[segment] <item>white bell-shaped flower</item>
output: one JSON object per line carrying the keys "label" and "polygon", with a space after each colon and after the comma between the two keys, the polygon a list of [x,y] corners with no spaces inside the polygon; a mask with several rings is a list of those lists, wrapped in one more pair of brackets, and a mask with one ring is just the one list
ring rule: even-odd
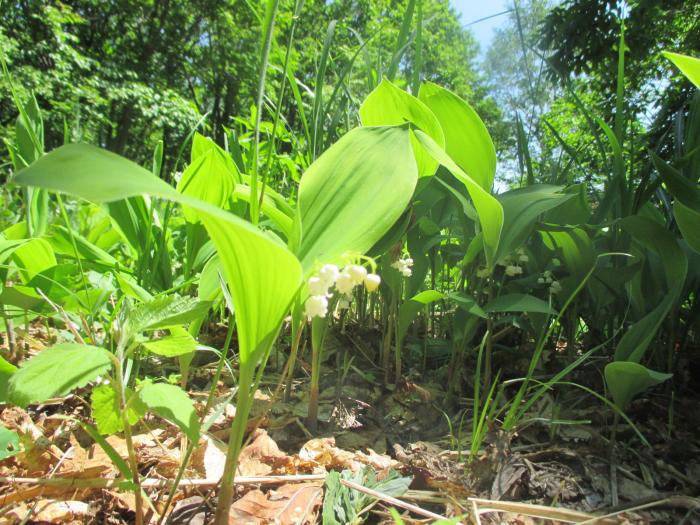
{"label": "white bell-shaped flower", "polygon": [[364,281],[365,287],[369,293],[373,292],[377,290],[381,282],[381,279],[379,275],[370,273],[365,276]]}
{"label": "white bell-shaped flower", "polygon": [[313,319],[314,317],[318,317],[322,318],[325,317],[328,311],[328,298],[324,295],[312,295],[306,300],[305,305],[305,313],[309,320]]}
{"label": "white bell-shaped flower", "polygon": [[356,283],[351,275],[348,272],[344,271],[339,274],[336,281],[335,285],[338,292],[345,295],[350,295]]}
{"label": "white bell-shaped flower", "polygon": [[344,273],[348,273],[351,277],[355,285],[362,283],[367,275],[367,270],[363,266],[357,265],[349,265],[344,269]]}
{"label": "white bell-shaped flower", "polygon": [[324,296],[328,294],[329,285],[326,281],[319,277],[310,277],[307,282],[310,296]]}
{"label": "white bell-shaped flower", "polygon": [[561,284],[557,281],[553,281],[550,286],[549,291],[553,294],[557,294],[561,292],[562,288]]}
{"label": "white bell-shaped flower", "polygon": [[318,273],[319,278],[326,283],[328,288],[333,285],[338,277],[340,272],[337,266],[333,264],[326,264],[321,267]]}

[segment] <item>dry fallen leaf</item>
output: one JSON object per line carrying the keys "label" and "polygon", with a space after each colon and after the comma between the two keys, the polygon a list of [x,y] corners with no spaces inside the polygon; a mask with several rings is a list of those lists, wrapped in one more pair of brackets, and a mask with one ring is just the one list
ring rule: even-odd
{"label": "dry fallen leaf", "polygon": [[271,464],[287,457],[279,448],[265,430],[261,429],[257,429],[253,435],[254,439],[253,442],[242,450],[239,459],[237,475],[244,476],[260,476],[269,475],[273,470]]}
{"label": "dry fallen leaf", "polygon": [[304,483],[300,484],[287,484],[270,491],[266,494],[258,489],[248,492],[245,496],[234,503],[231,508],[229,519],[230,525],[261,525],[271,523],[278,525],[302,525],[315,522],[315,509],[321,505],[323,490],[320,483]]}
{"label": "dry fallen leaf", "polygon": [[34,507],[33,521],[53,523],[66,523],[72,520],[81,520],[91,514],[88,503],[76,501],[39,500]]}
{"label": "dry fallen leaf", "polygon": [[222,477],[225,463],[226,449],[224,445],[206,435],[200,441],[200,443],[193,454],[191,466],[208,480],[218,480]]}

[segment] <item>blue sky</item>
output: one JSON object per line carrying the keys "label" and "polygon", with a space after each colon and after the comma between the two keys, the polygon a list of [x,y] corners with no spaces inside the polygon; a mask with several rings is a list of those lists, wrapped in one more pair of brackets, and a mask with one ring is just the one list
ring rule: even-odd
{"label": "blue sky", "polygon": [[[468,25],[475,21],[508,10],[512,4],[512,0],[450,0],[450,4],[461,14],[461,20],[463,25]],[[493,30],[506,22],[507,16],[506,14],[478,22],[468,26],[475,36],[480,45],[482,56],[489,44],[493,34]]]}

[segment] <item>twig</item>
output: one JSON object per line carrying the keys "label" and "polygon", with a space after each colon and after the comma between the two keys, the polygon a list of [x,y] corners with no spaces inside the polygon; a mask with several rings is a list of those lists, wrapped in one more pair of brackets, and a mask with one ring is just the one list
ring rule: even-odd
{"label": "twig", "polygon": [[424,509],[415,505],[410,504],[388,495],[347,480],[340,479],[340,482],[347,487],[369,495],[375,498],[390,504],[429,518],[439,520],[443,520],[447,518],[440,515]]}
{"label": "twig", "polygon": [[671,496],[669,497],[646,503],[636,505],[604,515],[595,517],[579,523],[578,525],[592,525],[603,519],[616,518],[621,512],[632,512],[658,506],[666,506],[684,508],[693,511],[700,511],[700,499],[687,496]]}
{"label": "twig", "polygon": [[[69,488],[113,488],[121,484],[125,480],[119,479],[89,478],[84,479],[76,478],[41,478],[19,477],[0,477],[0,484],[23,484]],[[322,481],[326,479],[326,474],[302,474],[298,475],[262,476],[237,476],[234,481],[235,485],[277,484],[312,481]],[[178,487],[212,487],[219,484],[219,479],[183,479],[178,483]],[[142,488],[162,488],[172,484],[172,480],[147,478],[141,481]]]}
{"label": "twig", "polygon": [[[545,519],[560,521],[566,523],[575,523],[579,524],[583,521],[598,520],[591,523],[605,523],[605,518],[577,511],[531,504],[515,502],[499,501],[474,498],[468,498],[475,510],[475,515],[491,512],[507,512]],[[609,520],[607,523],[613,523]]]}

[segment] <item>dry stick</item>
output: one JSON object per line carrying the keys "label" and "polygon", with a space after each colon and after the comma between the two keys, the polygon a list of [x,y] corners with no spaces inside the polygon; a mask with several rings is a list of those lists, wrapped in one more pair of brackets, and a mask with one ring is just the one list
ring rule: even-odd
{"label": "dry stick", "polygon": [[[84,478],[42,478],[20,477],[0,477],[0,484],[23,484],[69,488],[113,488],[123,483],[124,479]],[[296,475],[260,476],[236,476],[234,485],[253,485],[280,484],[296,482],[322,481],[326,478],[326,474],[300,474]],[[219,484],[219,479],[183,479],[178,483],[178,487],[213,487]],[[160,488],[172,485],[172,481],[168,479],[160,479],[148,478],[141,480],[141,488]]]}
{"label": "dry stick", "polygon": [[667,506],[683,508],[693,511],[700,511],[700,499],[687,496],[672,496],[665,498],[651,502],[637,505],[605,515],[595,517],[579,523],[578,525],[593,525],[598,522],[597,520],[609,519],[617,517],[620,513],[632,512],[658,506]]}
{"label": "dry stick", "polygon": [[[110,488],[118,486],[123,480],[96,478],[87,479],[65,478],[38,478],[16,477],[0,477],[0,484],[29,484],[70,489],[75,488]],[[234,485],[250,485],[281,484],[297,482],[322,481],[326,478],[326,474],[301,474],[299,475],[267,476],[237,476],[234,481]],[[419,515],[433,519],[446,519],[445,517],[377,491],[347,480],[341,480],[341,484],[385,502],[412,512]],[[219,484],[219,479],[183,479],[178,483],[178,487],[213,487]],[[171,485],[171,480],[143,479],[139,482],[142,488],[161,488]]]}
{"label": "dry stick", "polygon": [[[586,513],[559,508],[549,507],[541,505],[527,504],[515,502],[499,501],[476,498],[468,498],[476,510],[475,515],[491,512],[508,512],[546,519],[579,524],[583,521],[600,520],[605,518]],[[594,521],[591,523],[605,523],[605,521]]]}
{"label": "dry stick", "polygon": [[85,344],[85,342],[76,329],[72,321],[68,318],[67,314],[64,309],[57,305],[48,298],[40,288],[36,288],[36,290],[42,297],[58,314],[62,316],[66,325],[80,344]]}
{"label": "dry stick", "polygon": [[416,514],[433,519],[440,520],[446,519],[446,517],[421,508],[415,505],[407,503],[401,500],[350,481],[341,479],[341,484],[353,489],[371,496],[390,504],[410,511]]}

